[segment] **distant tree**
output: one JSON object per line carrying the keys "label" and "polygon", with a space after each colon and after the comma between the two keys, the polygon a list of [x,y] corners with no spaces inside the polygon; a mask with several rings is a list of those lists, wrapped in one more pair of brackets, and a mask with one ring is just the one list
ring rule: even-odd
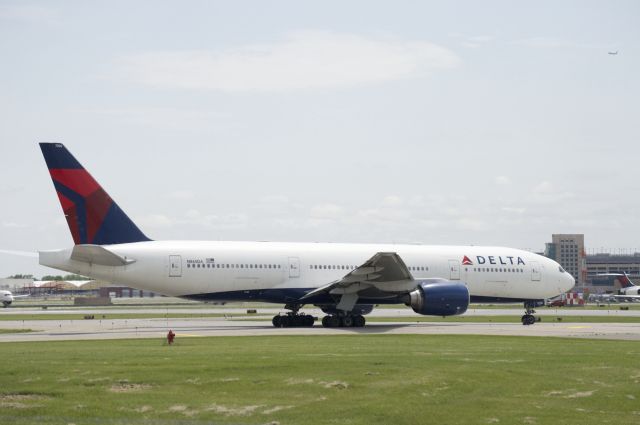
{"label": "distant tree", "polygon": [[58,275],[54,276],[55,275],[49,275],[43,276],[41,280],[46,281],[76,281],[91,280],[90,278],[83,276],[75,274],[67,274],[69,275],[62,276]]}
{"label": "distant tree", "polygon": [[58,275],[57,276],[51,275],[44,275],[41,280],[46,281],[61,281],[63,280],[62,276]]}
{"label": "distant tree", "polygon": [[10,276],[7,278],[12,279],[32,279],[33,277],[33,275],[29,274],[17,274]]}

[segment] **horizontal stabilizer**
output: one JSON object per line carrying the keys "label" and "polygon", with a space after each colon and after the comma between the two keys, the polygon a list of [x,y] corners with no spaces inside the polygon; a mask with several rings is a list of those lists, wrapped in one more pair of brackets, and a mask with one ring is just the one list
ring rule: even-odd
{"label": "horizontal stabilizer", "polygon": [[123,266],[135,262],[135,260],[120,256],[99,245],[90,245],[87,244],[83,245],[75,245],[72,251],[71,259],[77,261],[106,266]]}

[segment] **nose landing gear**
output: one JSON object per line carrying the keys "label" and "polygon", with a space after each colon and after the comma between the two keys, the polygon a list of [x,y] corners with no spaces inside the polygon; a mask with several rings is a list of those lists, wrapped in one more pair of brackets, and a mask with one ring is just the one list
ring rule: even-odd
{"label": "nose landing gear", "polygon": [[525,314],[521,317],[522,325],[532,325],[537,322],[541,322],[541,318],[534,316],[536,303],[529,301],[525,301],[524,304],[525,310]]}

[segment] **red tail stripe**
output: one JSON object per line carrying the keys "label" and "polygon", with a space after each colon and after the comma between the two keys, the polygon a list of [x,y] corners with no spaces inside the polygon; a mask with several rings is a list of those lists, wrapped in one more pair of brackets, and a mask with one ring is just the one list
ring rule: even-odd
{"label": "red tail stripe", "polygon": [[49,169],[51,175],[54,180],[65,186],[84,197],[85,197],[99,189],[99,185],[86,170],[82,169]]}

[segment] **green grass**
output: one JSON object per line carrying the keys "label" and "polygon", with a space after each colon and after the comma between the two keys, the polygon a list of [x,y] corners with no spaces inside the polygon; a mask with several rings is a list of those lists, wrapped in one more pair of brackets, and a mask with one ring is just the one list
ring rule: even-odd
{"label": "green grass", "polygon": [[527,424],[637,424],[640,417],[640,363],[640,342],[526,337],[396,335],[186,338],[178,336],[176,345],[168,346],[159,340],[136,340],[12,343],[0,343],[0,357],[12,360],[0,376],[0,423],[38,424],[263,424],[275,421],[281,424]]}
{"label": "green grass", "polygon": [[32,332],[32,330],[30,329],[0,329],[0,334],[22,333],[28,332]]}
{"label": "green grass", "polygon": [[[198,318],[235,317],[253,317],[256,315],[243,313],[237,314],[211,313],[115,313],[111,314],[93,314],[95,320],[137,319],[168,318]],[[0,321],[16,321],[39,320],[85,320],[85,314],[73,313],[48,313],[44,314],[0,314]]]}

